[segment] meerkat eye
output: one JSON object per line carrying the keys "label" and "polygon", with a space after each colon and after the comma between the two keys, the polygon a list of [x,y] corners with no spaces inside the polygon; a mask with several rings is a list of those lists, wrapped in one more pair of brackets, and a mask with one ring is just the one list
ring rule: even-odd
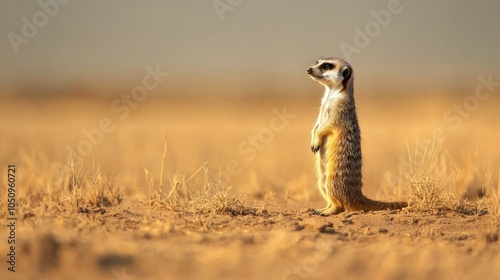
{"label": "meerkat eye", "polygon": [[320,69],[327,70],[332,70],[334,67],[334,65],[330,63],[323,63],[320,67],[322,68]]}

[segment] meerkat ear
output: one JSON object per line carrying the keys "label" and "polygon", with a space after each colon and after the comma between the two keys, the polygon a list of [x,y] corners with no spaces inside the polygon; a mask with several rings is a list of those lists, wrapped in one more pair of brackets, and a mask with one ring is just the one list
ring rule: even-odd
{"label": "meerkat ear", "polygon": [[351,76],[352,72],[351,68],[348,66],[344,66],[341,71],[343,77],[343,81],[342,82],[345,89],[347,87],[347,83]]}

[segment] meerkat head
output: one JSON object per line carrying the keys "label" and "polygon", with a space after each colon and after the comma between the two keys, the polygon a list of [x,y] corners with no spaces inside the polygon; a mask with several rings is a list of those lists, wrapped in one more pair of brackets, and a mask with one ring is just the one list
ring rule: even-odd
{"label": "meerkat head", "polygon": [[352,67],[345,61],[339,58],[327,58],[318,60],[316,64],[305,71],[309,74],[312,79],[327,87],[331,89],[342,87],[347,91],[347,87],[352,85]]}

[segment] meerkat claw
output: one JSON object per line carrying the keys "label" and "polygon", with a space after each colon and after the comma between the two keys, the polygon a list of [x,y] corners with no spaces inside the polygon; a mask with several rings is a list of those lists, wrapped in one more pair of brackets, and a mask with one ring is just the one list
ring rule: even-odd
{"label": "meerkat claw", "polygon": [[311,146],[311,150],[313,153],[317,153],[319,151],[319,147],[317,146]]}
{"label": "meerkat claw", "polygon": [[319,210],[311,209],[311,212],[313,215],[324,216],[323,212]]}

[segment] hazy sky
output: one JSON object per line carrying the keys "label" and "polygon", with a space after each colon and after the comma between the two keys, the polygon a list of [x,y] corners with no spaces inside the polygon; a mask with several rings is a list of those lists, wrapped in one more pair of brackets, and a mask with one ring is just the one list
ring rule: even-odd
{"label": "hazy sky", "polygon": [[[413,1],[409,0],[355,1],[252,1],[246,0],[174,1],[58,0],[68,4],[54,4],[56,0],[22,1],[0,0],[0,82],[15,82],[36,81],[51,84],[62,84],[74,81],[93,79],[125,79],[144,76],[146,66],[160,65],[161,69],[170,72],[171,83],[188,80],[191,87],[210,82],[221,85],[251,85],[258,81],[275,88],[285,84],[288,89],[310,82],[304,74],[305,68],[321,57],[337,56],[346,58],[346,46],[357,52],[347,56],[355,69],[357,82],[367,89],[372,83],[413,86],[425,84],[446,88],[458,82],[475,83],[478,76],[493,73],[500,77],[500,1]],[[23,34],[23,26],[34,24],[38,31]],[[48,3],[52,16],[45,12],[40,3]],[[384,19],[377,22],[373,13]],[[368,40],[360,40],[361,36],[367,36]],[[366,35],[359,35],[357,28]]]}

